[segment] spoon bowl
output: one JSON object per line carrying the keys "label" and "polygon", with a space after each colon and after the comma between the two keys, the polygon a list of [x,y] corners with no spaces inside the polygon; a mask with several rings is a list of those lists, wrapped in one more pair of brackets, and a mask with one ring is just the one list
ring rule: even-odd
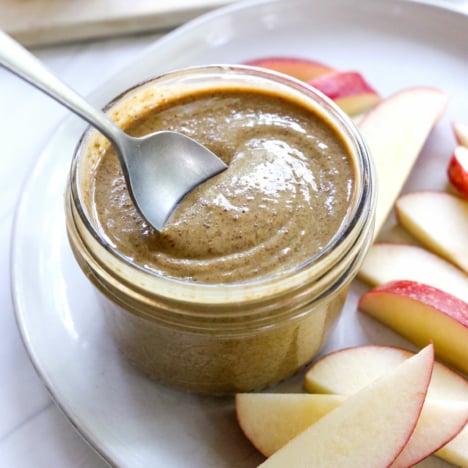
{"label": "spoon bowl", "polygon": [[168,131],[154,133],[140,138],[126,137],[127,150],[119,156],[123,160],[122,167],[128,186],[132,188],[129,192],[132,199],[137,208],[151,225],[160,231],[178,202],[190,191],[204,181],[221,172],[228,166],[205,147],[191,138],[176,132]]}
{"label": "spoon bowl", "polygon": [[84,119],[103,134],[114,146],[126,180],[128,191],[136,207],[144,219],[157,230],[161,231],[170,215],[180,200],[198,185],[226,169],[227,165],[207,148],[189,137],[170,131],[157,132],[140,138],[131,137],[124,132],[103,112],[94,107],[45,68],[42,63],[8,35],[0,31],[0,64],[54,99]]}

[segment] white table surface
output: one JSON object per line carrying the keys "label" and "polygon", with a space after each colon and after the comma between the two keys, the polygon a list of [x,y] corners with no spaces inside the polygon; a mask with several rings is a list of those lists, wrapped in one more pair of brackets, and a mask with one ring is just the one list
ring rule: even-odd
{"label": "white table surface", "polygon": [[[33,368],[22,343],[15,320],[10,290],[10,252],[11,232],[17,200],[21,193],[21,187],[50,135],[67,114],[66,110],[0,67],[0,158],[3,168],[0,172],[0,328],[1,332],[0,347],[0,467],[16,468],[87,467],[99,468],[107,466],[83,440],[54,404]],[[130,60],[130,58],[156,39],[156,34],[32,50],[54,73],[85,96]]]}

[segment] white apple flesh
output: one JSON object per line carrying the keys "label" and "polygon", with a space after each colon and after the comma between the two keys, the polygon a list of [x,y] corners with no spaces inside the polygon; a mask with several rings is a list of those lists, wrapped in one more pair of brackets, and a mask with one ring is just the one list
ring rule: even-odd
{"label": "white apple flesh", "polygon": [[456,196],[443,192],[422,191],[405,194],[398,199],[395,206],[397,217],[400,223],[415,237],[430,250],[444,257],[468,273],[468,202]]}
{"label": "white apple flesh", "polygon": [[271,455],[300,433],[319,420],[323,416],[339,406],[346,400],[346,396],[318,394],[306,394],[242,393],[236,395],[235,400],[237,420],[245,435],[258,450],[267,457]]}
{"label": "white apple flesh", "polygon": [[412,466],[428,457],[436,452],[456,437],[464,428],[468,420],[468,401],[457,402],[434,400],[427,400],[427,397],[425,402],[416,427],[410,439],[402,451],[391,465],[391,468],[406,468]]}
{"label": "white apple flesh", "polygon": [[[236,412],[239,423],[245,435],[260,452],[266,456],[270,456],[326,414],[339,406],[346,400],[347,396],[324,394],[300,394],[246,393],[236,395]],[[465,425],[468,419],[468,401],[453,402],[449,401],[430,400],[426,399],[414,432],[403,450],[392,464],[392,468],[412,466],[427,457],[451,440]]]}
{"label": "white apple flesh", "polygon": [[375,243],[369,250],[358,274],[359,278],[373,286],[379,285],[398,280],[414,280],[435,287],[468,302],[468,275],[463,272],[451,263],[421,247],[414,245],[382,242]]}
{"label": "white apple flesh", "polygon": [[[308,392],[344,395],[352,395],[374,380],[382,376],[390,369],[397,366],[412,356],[414,352],[398,347],[374,345],[364,345],[342,349],[328,354],[317,361],[308,369],[305,378],[305,388]],[[468,381],[461,375],[439,362],[435,361],[427,398],[433,400],[468,401]]]}
{"label": "white apple flesh", "polygon": [[414,430],[424,402],[433,366],[433,347],[430,345],[383,376],[349,398],[340,406],[324,416],[277,451],[260,466],[284,468],[288,466],[301,467],[311,466],[316,467],[364,467],[389,466],[403,449]]}
{"label": "white apple flesh", "polygon": [[447,97],[442,91],[432,88],[416,87],[403,90],[380,102],[376,107],[369,111],[359,124],[359,129],[365,140],[372,156],[377,173],[378,191],[376,210],[376,224],[375,234],[377,235],[393,206],[395,201],[415,162],[431,130],[441,116],[446,106]]}
{"label": "white apple flesh", "polygon": [[[396,347],[371,345],[367,345],[343,349],[327,355],[316,362],[308,371],[305,378],[305,389],[310,392],[320,392],[333,394],[352,395],[373,381],[383,376],[388,370],[397,366],[415,353]],[[468,381],[460,375],[439,362],[435,361],[426,401],[438,400],[451,401],[456,404],[468,402]],[[458,435],[442,448],[435,452],[437,456],[449,462],[459,466],[468,466],[468,427],[465,427]]]}
{"label": "white apple flesh", "polygon": [[454,122],[452,125],[455,138],[458,145],[465,146],[463,147],[468,147],[468,124],[463,123],[459,122]]}

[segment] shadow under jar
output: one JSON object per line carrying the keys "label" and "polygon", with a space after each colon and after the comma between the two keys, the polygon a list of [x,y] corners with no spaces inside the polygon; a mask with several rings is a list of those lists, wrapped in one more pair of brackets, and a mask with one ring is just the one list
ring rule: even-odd
{"label": "shadow under jar", "polygon": [[[205,66],[173,72],[136,86],[107,106],[108,114],[130,134],[137,135],[168,127],[196,138],[230,163],[229,169],[187,195],[160,234],[143,222],[131,203],[109,142],[92,128],[85,133],[74,155],[66,197],[66,219],[70,243],[77,261],[98,292],[98,298],[118,347],[135,365],[152,378],[180,389],[218,395],[254,390],[273,385],[298,371],[317,354],[344,305],[347,289],[372,241],[375,204],[374,174],[367,149],[353,124],[333,103],[303,83],[279,74],[244,66]],[[287,135],[293,131],[293,141]]]}

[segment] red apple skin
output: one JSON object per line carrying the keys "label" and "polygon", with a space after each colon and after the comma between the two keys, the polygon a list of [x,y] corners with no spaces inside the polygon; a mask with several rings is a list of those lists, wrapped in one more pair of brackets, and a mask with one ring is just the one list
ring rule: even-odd
{"label": "red apple skin", "polygon": [[463,325],[466,328],[468,328],[468,303],[439,289],[419,282],[408,280],[397,280],[374,288],[362,296],[359,302],[359,307],[363,306],[368,298],[376,294],[384,292],[385,293],[404,296],[413,300],[421,302],[443,313],[447,316]]}
{"label": "red apple skin", "polygon": [[377,319],[417,345],[422,346],[430,342],[434,343],[436,355],[446,362],[463,372],[468,374],[468,303],[437,288],[414,281],[402,280],[380,285],[364,294],[361,298],[358,306],[361,311]]}
{"label": "red apple skin", "polygon": [[245,65],[260,67],[280,72],[291,76],[302,81],[308,81],[325,74],[335,73],[336,69],[322,63],[304,58],[292,57],[266,57],[247,61]]}
{"label": "red apple skin", "polygon": [[372,287],[393,281],[405,279],[424,283],[443,290],[463,300],[468,303],[468,275],[448,261],[424,248],[416,245],[382,241],[375,242],[370,249],[358,275],[358,277]]}
{"label": "red apple skin", "polygon": [[447,171],[449,180],[451,183],[464,198],[468,199],[468,148],[463,146],[457,146],[454,151],[449,163]]}
{"label": "red apple skin", "polygon": [[349,115],[355,115],[365,112],[374,107],[381,101],[379,94],[371,87],[359,72],[351,71],[339,72],[331,74],[323,75],[308,81],[308,84],[329,97]]}
{"label": "red apple skin", "polygon": [[309,84],[320,91],[331,99],[336,100],[342,98],[359,94],[370,94],[378,96],[378,94],[369,84],[359,72],[353,71],[346,71],[344,72],[337,72],[333,74],[324,75],[308,81]]}

